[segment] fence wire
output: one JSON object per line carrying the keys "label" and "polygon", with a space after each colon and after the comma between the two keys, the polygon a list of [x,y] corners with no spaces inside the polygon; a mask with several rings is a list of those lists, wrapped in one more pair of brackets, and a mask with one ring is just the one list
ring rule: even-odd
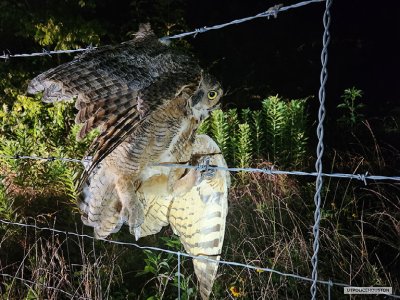
{"label": "fence wire", "polygon": [[[267,272],[304,281],[311,282],[310,290],[312,299],[316,299],[317,283],[326,285],[328,289],[328,299],[331,299],[331,287],[352,287],[350,285],[330,280],[318,280],[318,266],[319,232],[322,181],[323,177],[343,178],[359,180],[367,184],[367,180],[379,180],[400,181],[400,176],[386,176],[363,174],[335,173],[322,173],[322,158],[324,150],[323,143],[323,136],[324,132],[323,123],[325,116],[325,86],[327,79],[327,60],[328,56],[327,47],[329,43],[329,32],[330,16],[329,11],[332,0],[310,0],[287,6],[280,4],[274,6],[256,15],[213,26],[199,28],[192,31],[161,38],[160,40],[163,41],[197,35],[208,31],[221,29],[225,27],[250,21],[259,18],[265,18],[275,17],[280,12],[318,2],[327,2],[323,18],[324,31],[323,40],[323,49],[321,55],[322,69],[321,69],[319,97],[320,105],[318,115],[317,137],[318,137],[316,168],[316,172],[293,171],[277,170],[273,168],[231,168],[209,165],[199,165],[195,166],[183,164],[165,163],[152,164],[158,166],[173,168],[194,168],[200,170],[221,170],[231,172],[256,172],[271,175],[283,175],[312,176],[316,177],[316,190],[314,198],[315,207],[313,231],[314,238],[313,249],[313,255],[311,261],[313,269],[311,278],[295,274],[281,272],[273,269],[260,267],[243,263],[212,259],[204,256],[196,256],[181,252],[176,252],[171,250],[147,246],[141,246],[135,243],[102,239],[98,239],[105,242],[125,246],[130,246],[145,250],[159,251],[176,255],[178,259],[177,273],[178,279],[178,299],[181,299],[181,257],[186,257],[215,262],[222,264]],[[5,59],[22,57],[49,56],[55,54],[74,53],[88,51],[96,48],[90,46],[86,48],[49,51],[44,48],[42,52],[22,54],[12,54],[5,50],[0,58]],[[87,158],[80,159],[59,157],[45,157],[26,155],[0,155],[0,158],[9,159],[25,159],[45,161],[49,162],[57,160],[65,162],[82,163],[85,167],[91,160]],[[11,225],[40,230],[47,230],[67,236],[73,236],[95,240],[93,236],[54,229],[0,219],[0,224]],[[41,285],[45,288],[58,290],[68,296],[73,297],[69,293],[59,289],[1,272],[1,277],[9,277],[32,284]],[[399,295],[385,295],[388,297],[400,299]]]}
{"label": "fence wire", "polygon": [[317,288],[318,268],[319,237],[319,228],[321,217],[321,191],[323,186],[322,165],[322,159],[324,151],[323,136],[324,138],[324,128],[323,124],[326,112],[325,109],[325,95],[326,97],[325,86],[327,81],[328,73],[327,68],[328,52],[327,48],[329,44],[330,37],[329,33],[330,17],[330,8],[332,1],[330,0],[326,0],[326,8],[323,17],[324,32],[323,37],[323,47],[321,55],[321,60],[322,66],[320,78],[319,100],[320,104],[318,114],[318,120],[317,133],[318,141],[316,155],[317,153],[317,158],[315,166],[317,172],[316,181],[316,190],[314,198],[315,207],[313,233],[314,238],[313,247],[313,255],[311,259],[311,263],[313,268],[312,275],[313,282],[310,289],[312,300],[316,299]]}
{"label": "fence wire", "polygon": [[[326,0],[310,0],[301,2],[291,5],[287,6],[283,6],[282,4],[275,5],[271,7],[266,11],[260,13],[256,15],[234,20],[226,23],[221,24],[208,27],[206,26],[196,29],[192,31],[174,35],[172,36],[166,36],[159,39],[162,41],[167,41],[173,39],[184,38],[182,37],[192,36],[196,37],[198,34],[213,30],[221,29],[228,26],[235,25],[253,20],[259,18],[268,18],[272,17],[276,18],[279,12],[286,11],[292,9],[297,8],[313,3],[319,2],[323,2]],[[82,52],[92,50],[97,48],[90,45],[86,48],[75,49],[67,50],[58,50],[50,51],[42,48],[42,52],[31,53],[21,54],[13,54],[6,50],[3,51],[3,55],[0,58],[6,60],[12,58],[37,57],[35,56],[50,56],[53,54],[62,54]]]}
{"label": "fence wire", "polygon": [[[311,278],[303,276],[297,274],[287,273],[272,269],[248,264],[230,261],[220,260],[213,259],[205,256],[197,256],[186,253],[157,247],[147,246],[142,246],[131,242],[117,241],[106,239],[98,239],[90,235],[60,230],[48,227],[42,227],[32,224],[27,224],[5,220],[0,218],[0,223],[7,225],[17,226],[34,229],[41,231],[49,231],[51,232],[65,235],[66,237],[71,236],[94,240],[97,240],[112,244],[137,248],[143,250],[148,250],[166,253],[176,255],[178,258],[178,268],[177,272],[178,280],[178,285],[179,287],[181,273],[180,270],[181,257],[196,259],[213,262],[224,265],[229,265],[229,266],[245,268],[257,271],[262,271],[275,274],[281,276],[309,282],[315,281]],[[332,287],[334,286],[339,287],[351,287],[351,285],[330,280],[317,280],[317,283],[326,285]],[[400,296],[396,295],[386,295],[393,298],[400,299]],[[13,277],[11,274],[7,276]],[[30,282],[34,284],[36,282]]]}
{"label": "fence wire", "polygon": [[[197,169],[202,171],[213,170],[218,170],[236,173],[239,172],[243,172],[262,173],[268,175],[287,175],[317,177],[319,173],[317,172],[312,172],[283,170],[275,169],[274,167],[268,168],[249,168],[227,167],[212,165],[192,165],[172,163],[155,163],[150,166],[156,166],[172,168]],[[364,173],[325,173],[323,172],[319,174],[323,177],[345,179],[362,181],[366,186],[369,181],[400,181],[400,176],[370,175],[368,172]],[[56,157],[46,157],[27,155],[0,155],[0,158],[8,159],[33,160],[48,162],[58,161],[78,163],[82,164],[85,167],[92,160],[88,158],[78,159],[79,158]]]}

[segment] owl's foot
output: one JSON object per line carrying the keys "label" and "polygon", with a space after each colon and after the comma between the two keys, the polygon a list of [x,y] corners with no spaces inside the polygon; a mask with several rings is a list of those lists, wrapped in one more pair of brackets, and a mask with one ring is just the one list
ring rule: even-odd
{"label": "owl's foot", "polygon": [[216,176],[216,172],[218,170],[211,168],[213,169],[208,168],[210,167],[210,157],[206,156],[203,156],[199,161],[199,165],[197,171],[199,175],[198,174],[198,178],[196,182],[196,185],[200,184],[203,180],[209,180]]}
{"label": "owl's foot", "polygon": [[136,240],[140,239],[141,234],[140,227],[144,222],[144,209],[143,205],[138,198],[136,193],[136,189],[135,182],[131,178],[127,177],[120,176],[116,184],[116,188],[122,208],[122,212],[121,217],[128,226],[131,234],[134,235]]}

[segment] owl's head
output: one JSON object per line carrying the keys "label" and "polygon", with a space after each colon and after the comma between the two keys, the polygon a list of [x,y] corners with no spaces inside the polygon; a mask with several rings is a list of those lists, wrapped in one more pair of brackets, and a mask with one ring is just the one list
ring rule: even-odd
{"label": "owl's head", "polygon": [[201,121],[207,118],[212,110],[216,109],[221,98],[223,94],[223,91],[220,83],[208,74],[203,74],[200,83],[197,89],[193,95],[189,100],[191,108],[195,117]]}

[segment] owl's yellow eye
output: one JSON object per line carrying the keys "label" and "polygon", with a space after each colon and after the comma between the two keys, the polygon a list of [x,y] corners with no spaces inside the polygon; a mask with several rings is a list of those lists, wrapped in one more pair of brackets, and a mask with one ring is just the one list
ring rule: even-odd
{"label": "owl's yellow eye", "polygon": [[218,96],[218,92],[213,90],[212,90],[208,92],[208,96],[207,94],[209,100],[213,100]]}

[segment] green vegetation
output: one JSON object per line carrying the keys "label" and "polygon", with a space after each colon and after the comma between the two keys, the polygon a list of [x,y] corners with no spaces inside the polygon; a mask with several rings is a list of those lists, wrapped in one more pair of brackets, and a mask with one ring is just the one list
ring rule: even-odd
{"label": "green vegetation", "polygon": [[307,125],[306,99],[285,101],[277,96],[270,96],[262,102],[262,109],[253,111],[249,109],[245,109],[239,112],[237,109],[231,109],[226,112],[219,110],[213,111],[210,118],[206,120],[202,123],[199,131],[210,135],[217,143],[221,149],[229,165],[245,168],[253,165],[258,162],[267,160],[276,165],[295,168],[304,166],[308,140]]}
{"label": "green vegetation", "polygon": [[343,111],[343,115],[337,120],[343,126],[349,126],[352,128],[361,122],[365,117],[360,111],[366,106],[362,103],[357,103],[358,99],[362,97],[362,91],[354,87],[344,90],[342,97],[343,102],[336,107],[339,108]]}
{"label": "green vegetation", "polygon": [[[41,299],[60,298],[76,295],[93,299],[175,299],[177,295],[177,257],[171,254],[140,250],[49,232],[1,224],[0,230],[2,237],[0,256],[2,272],[30,280],[26,283],[11,277],[4,277],[0,290],[3,297],[11,299]],[[73,103],[42,104],[39,99],[24,96],[15,91],[13,105],[4,104],[0,113],[1,125],[0,148],[2,185],[0,191],[0,218],[64,230],[91,234],[91,229],[82,225],[75,203],[77,197],[74,180],[83,166],[73,162],[15,159],[15,155],[81,158],[95,133],[78,143],[74,137],[79,128],[73,124]],[[310,274],[310,258],[312,254],[312,242],[310,228],[313,218],[313,182],[292,177],[241,172],[237,174],[230,192],[230,204],[223,256],[225,260],[238,261],[291,273],[306,275]],[[321,278],[361,285],[384,285],[397,287],[395,254],[399,247],[395,225],[400,213],[392,208],[396,205],[395,186],[390,184],[371,185],[366,188],[345,180],[330,179],[325,182],[323,197],[319,273]],[[308,117],[306,100],[284,100],[275,95],[263,100],[261,110],[216,110],[201,126],[200,132],[208,133],[218,142],[231,167],[287,168],[291,169],[308,168]],[[216,299],[224,298],[228,294],[236,298],[250,299],[255,298],[308,297],[308,287],[305,283],[267,273],[221,265],[214,291]],[[333,171],[368,170],[384,171],[383,150],[369,152],[367,144],[362,144],[364,156],[342,151],[328,152]],[[190,259],[182,259],[181,296],[190,299],[197,297],[196,282]],[[142,244],[183,251],[178,239],[167,228],[156,236],[143,239]],[[127,230],[123,229],[120,233],[112,235],[111,239],[133,241]],[[348,139],[365,132],[349,127]],[[336,299],[343,297],[341,289],[332,289]],[[394,260],[383,265],[383,252]],[[326,293],[323,286],[320,293]]]}
{"label": "green vegetation", "polygon": [[[85,151],[96,132],[91,133],[87,138],[80,142],[76,141],[75,136],[79,128],[73,124],[73,103],[57,103],[53,105],[44,104],[40,100],[22,95],[16,95],[16,100],[11,107],[5,104],[0,111],[1,128],[0,143],[0,153],[4,156],[0,157],[2,173],[8,176],[2,181],[6,183],[8,193],[23,201],[28,199],[37,201],[37,197],[44,198],[51,198],[57,195],[68,195],[71,200],[75,201],[74,177],[80,166],[75,163],[68,163],[58,160],[45,161],[24,159],[16,159],[15,156],[35,156],[48,158],[55,157],[59,158],[66,157],[83,157]],[[27,197],[31,192],[31,196]]]}

